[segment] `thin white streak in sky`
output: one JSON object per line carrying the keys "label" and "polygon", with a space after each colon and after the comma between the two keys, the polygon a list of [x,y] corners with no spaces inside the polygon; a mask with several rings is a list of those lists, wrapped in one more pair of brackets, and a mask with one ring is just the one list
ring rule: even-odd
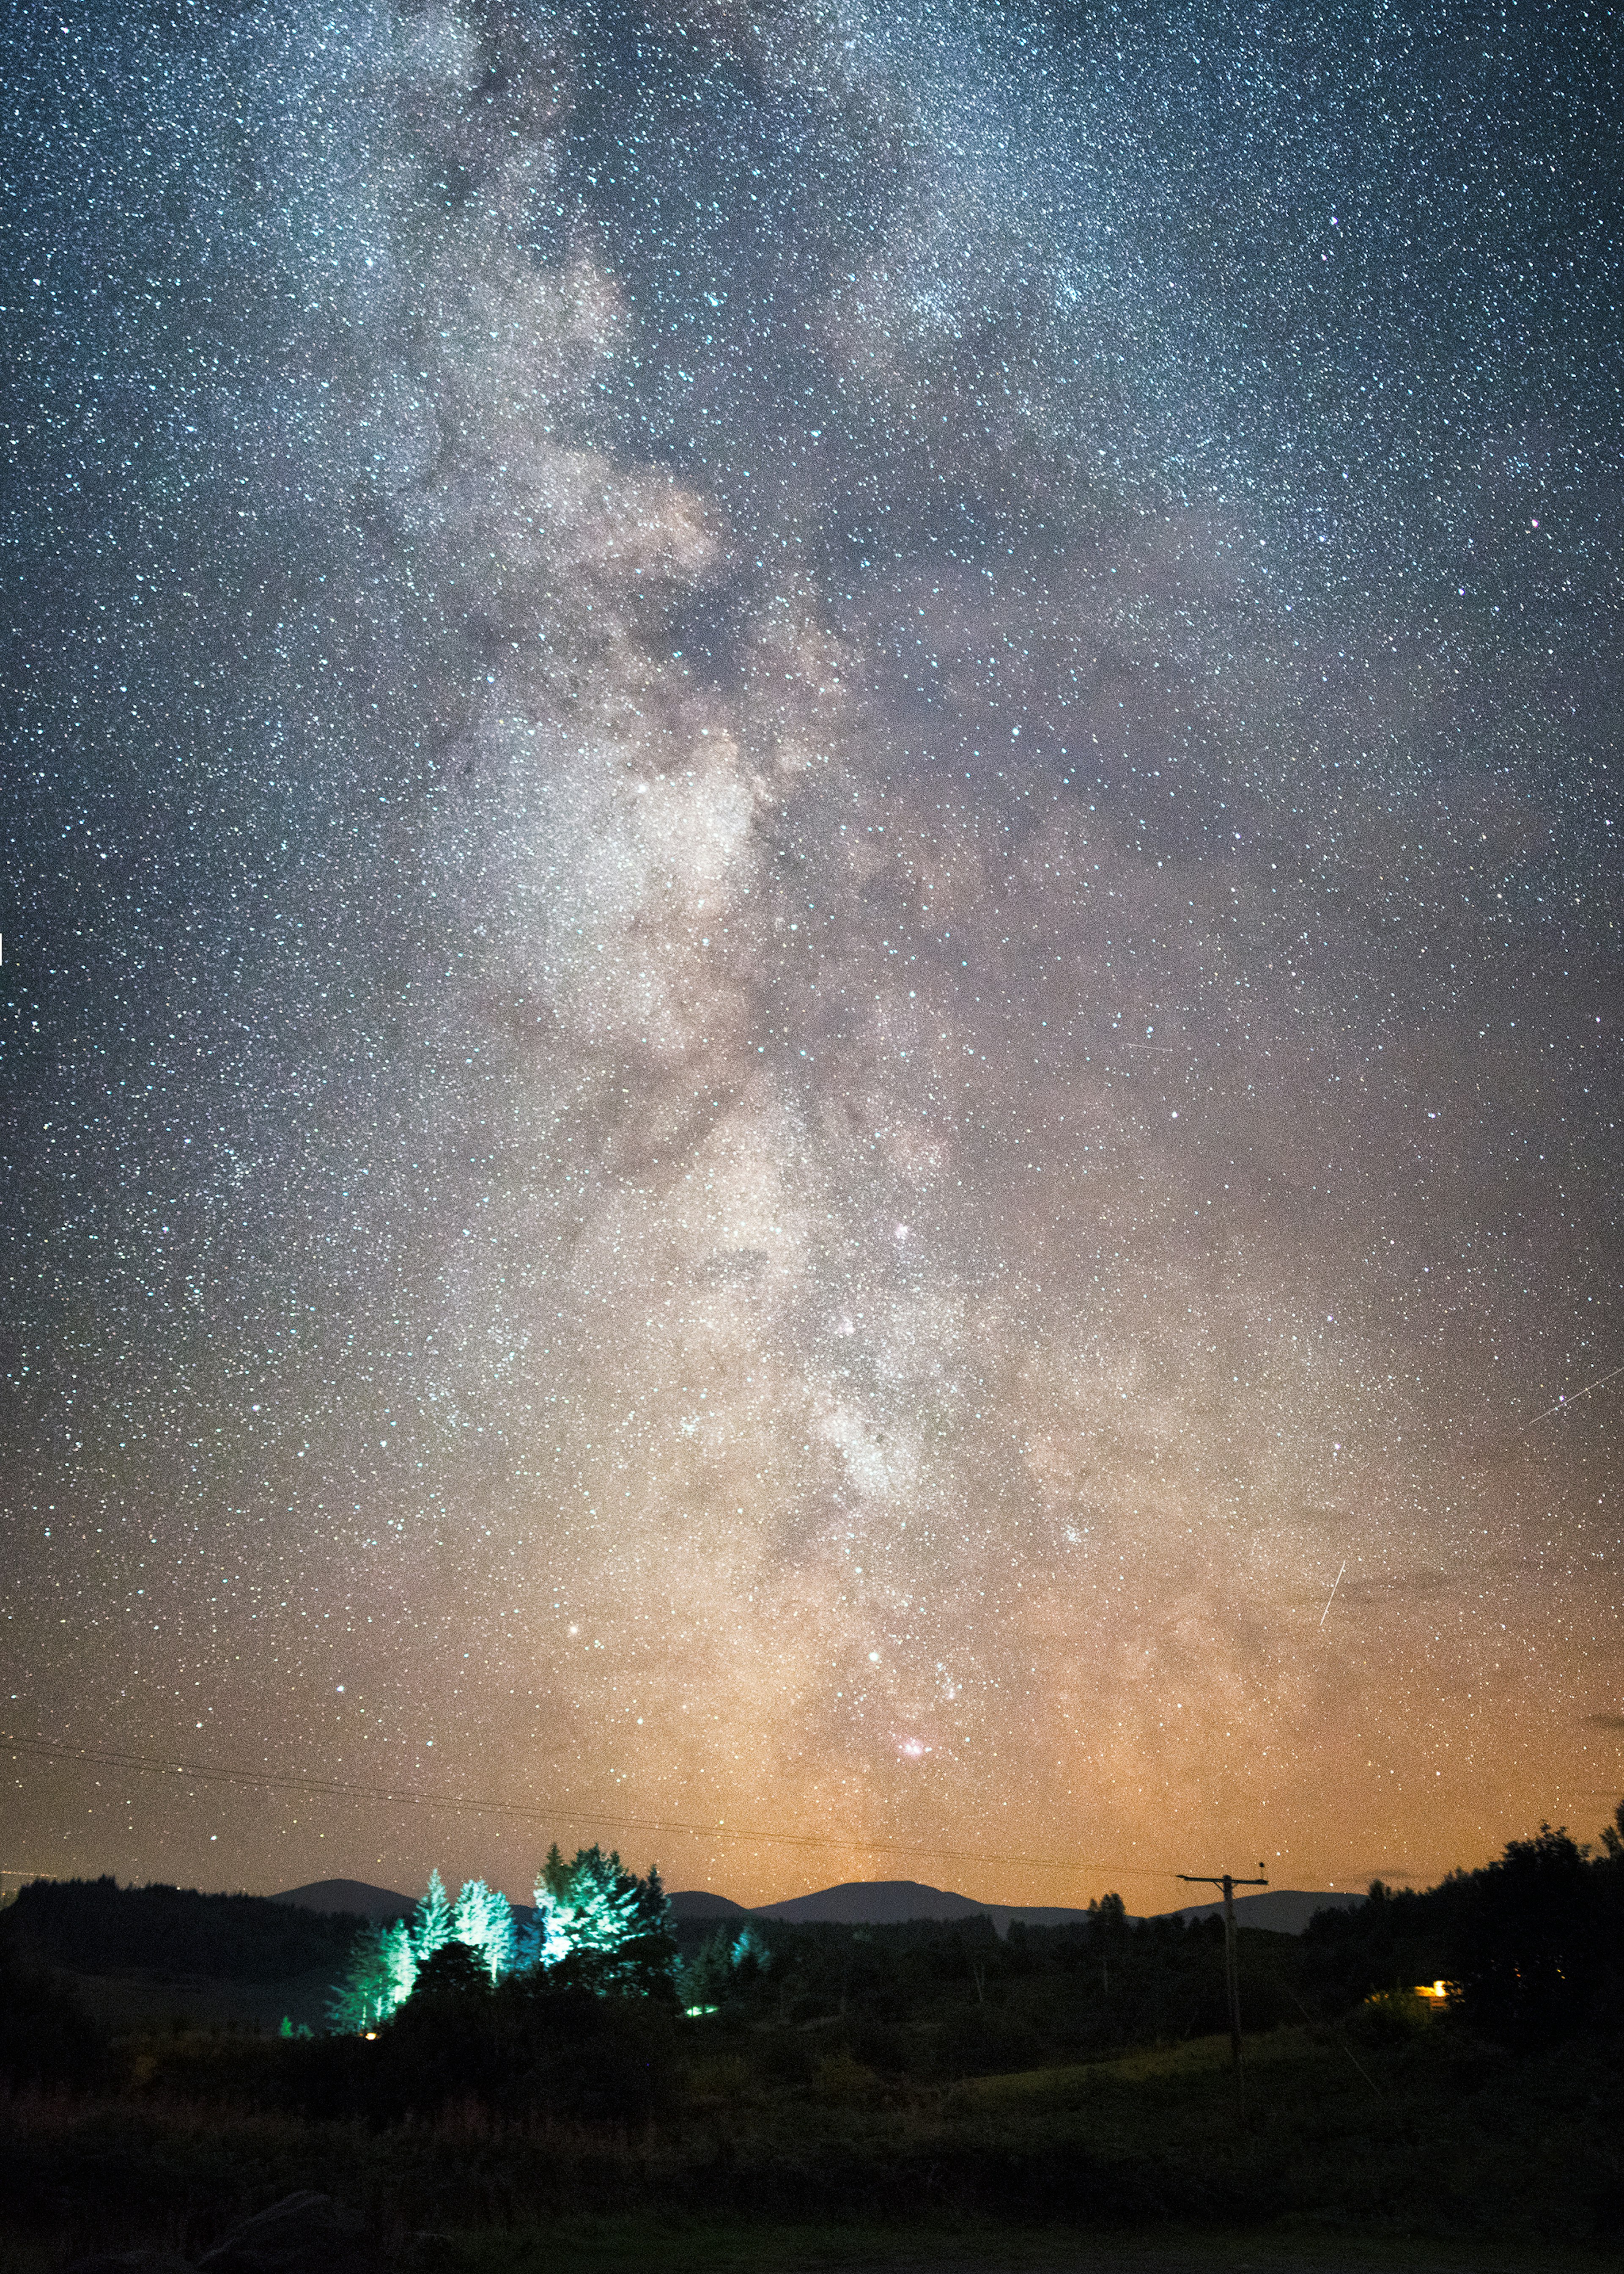
{"label": "thin white streak in sky", "polygon": [[1552,1405],[1523,1425],[1524,1431],[1530,1428],[1545,1419],[1578,1402],[1620,1374],[1624,1374],[1624,1364],[1620,1364],[1587,1385],[1571,1397],[1563,1395]]}

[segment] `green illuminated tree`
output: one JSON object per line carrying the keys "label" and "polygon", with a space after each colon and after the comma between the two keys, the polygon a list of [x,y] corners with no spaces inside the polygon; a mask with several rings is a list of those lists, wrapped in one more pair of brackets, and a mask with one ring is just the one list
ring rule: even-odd
{"label": "green illuminated tree", "polygon": [[398,1921],[387,1928],[367,1926],[357,1935],[346,1975],[335,1991],[329,2007],[329,2018],[335,2031],[357,2035],[379,2028],[409,1996],[417,1971],[404,1924]]}
{"label": "green illuminated tree", "polygon": [[364,1930],[355,1944],[346,1975],[329,2007],[334,2029],[357,2034],[379,2028],[398,2012],[419,1984],[447,1989],[460,1970],[473,1963],[488,1986],[517,1970],[538,1973],[563,1986],[580,1986],[605,1995],[673,1997],[677,1962],[669,1906],[657,1868],[643,1879],[623,1869],[619,1856],[593,1845],[566,1864],[555,1842],[536,1882],[537,1920],[521,1944],[510,1903],[481,1879],[466,1882],[453,1904],[436,1870],[410,1923]]}
{"label": "green illuminated tree", "polygon": [[452,1907],[438,1869],[431,1872],[426,1893],[417,1904],[413,1917],[411,1938],[414,1953],[420,1965],[426,1962],[434,1952],[453,1938]]}
{"label": "green illuminated tree", "polygon": [[670,1908],[656,1868],[643,1879],[625,1870],[617,1853],[605,1854],[598,1845],[579,1850],[572,1864],[566,1864],[555,1843],[538,1876],[535,1887],[538,1928],[535,1963],[551,1975],[605,1994],[671,1996],[676,1964],[676,1946],[670,1931]]}
{"label": "green illuminated tree", "polygon": [[514,1969],[516,1950],[514,1916],[506,1895],[478,1879],[464,1884],[451,1914],[451,1938],[477,1953],[493,1984]]}
{"label": "green illuminated tree", "polygon": [[397,1920],[383,1931],[382,1949],[388,1973],[390,2013],[394,2012],[410,1994],[417,1978],[417,1962],[409,1931],[403,1921]]}

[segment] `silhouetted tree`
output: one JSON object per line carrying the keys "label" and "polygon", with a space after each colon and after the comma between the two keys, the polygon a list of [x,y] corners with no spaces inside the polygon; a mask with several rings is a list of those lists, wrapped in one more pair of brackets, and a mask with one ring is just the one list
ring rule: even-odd
{"label": "silhouetted tree", "polygon": [[472,1997],[482,1999],[488,1997],[494,1984],[485,1953],[455,1938],[440,1945],[418,1970],[411,1996],[413,2002]]}
{"label": "silhouetted tree", "polygon": [[1459,1983],[1465,2013],[1486,2034],[1516,2044],[1560,2040],[1584,2024],[1594,2010],[1604,1954],[1600,1946],[1597,1870],[1564,1828],[1554,1831],[1546,1824],[1532,1840],[1509,1842],[1501,1858],[1477,1872],[1452,1875],[1434,1894],[1444,1912],[1453,1962],[1450,1971]]}
{"label": "silhouetted tree", "polygon": [[1613,1824],[1604,1828],[1600,1836],[1605,1860],[1611,1865],[1624,1866],[1624,1798],[1616,1806]]}
{"label": "silhouetted tree", "polygon": [[1624,1803],[1620,1804],[1595,1857],[1562,1829],[1543,1825],[1533,1839],[1508,1842],[1500,1858],[1476,1871],[1454,1873],[1426,1893],[1393,1892],[1375,1881],[1358,1911],[1318,1913],[1303,1939],[1308,1982],[1325,2002],[1341,2007],[1442,1978],[1455,1985],[1462,2012],[1483,2033],[1516,2047],[1553,2043],[1577,2032],[1624,2025]]}

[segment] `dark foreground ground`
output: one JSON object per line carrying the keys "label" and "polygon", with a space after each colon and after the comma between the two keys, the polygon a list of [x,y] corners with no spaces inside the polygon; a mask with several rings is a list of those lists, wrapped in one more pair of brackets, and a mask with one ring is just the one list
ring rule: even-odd
{"label": "dark foreground ground", "polygon": [[[440,2236],[417,2261],[440,2274],[553,2274],[562,2265],[584,2274],[626,2274],[658,2267],[673,2274],[1557,2274],[1595,2260],[1547,2246],[1443,2243],[1415,2239],[1227,2233],[1169,2227],[1153,2236],[1094,2235],[1006,2225],[775,2227],[644,2218],[586,2220]],[[36,2235],[0,2236],[0,2274],[55,2274],[66,2263],[59,2246]]]}
{"label": "dark foreground ground", "polygon": [[1609,2041],[1515,2058],[1441,2023],[1385,2045],[1356,2044],[1334,2028],[1278,2029],[1250,2045],[1244,2113],[1222,2040],[931,2088],[889,2084],[844,2053],[786,2090],[753,2041],[696,2035],[675,2097],[635,2123],[509,2120],[473,2101],[406,2123],[322,2120],[231,2103],[233,2065],[252,2072],[266,2051],[252,2040],[175,2036],[130,2047],[117,2094],[22,2093],[0,2102],[0,2274],[54,2274],[86,2253],[156,2246],[194,2263],[244,2218],[296,2188],[320,2189],[350,2211],[367,2238],[353,2274],[594,2274],[594,2269],[761,2270],[909,2269],[1018,2274],[1171,2274],[1195,2268],[1355,2274],[1357,2270],[1540,2270],[1616,2263],[1624,2253],[1624,2066]]}

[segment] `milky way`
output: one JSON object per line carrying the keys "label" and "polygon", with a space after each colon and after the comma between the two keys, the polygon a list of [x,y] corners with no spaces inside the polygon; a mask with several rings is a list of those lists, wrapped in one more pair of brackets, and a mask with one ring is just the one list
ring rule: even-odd
{"label": "milky way", "polygon": [[747,1901],[899,1871],[1004,1900],[1176,1901],[1169,1871],[1250,1868],[1306,1886],[1472,1864],[1546,1816],[1590,1834],[1624,1781],[1619,1469],[1620,1366],[1620,327],[1616,27],[1584,8],[993,8],[716,0],[313,8],[27,11],[10,49],[6,576],[10,746],[0,976],[7,1142],[5,1728],[28,1743],[506,1804],[529,1819],[17,1754],[0,1865],[270,1888],[342,1871],[396,1885],[478,1870],[521,1892],[546,1840],[603,1839]]}

